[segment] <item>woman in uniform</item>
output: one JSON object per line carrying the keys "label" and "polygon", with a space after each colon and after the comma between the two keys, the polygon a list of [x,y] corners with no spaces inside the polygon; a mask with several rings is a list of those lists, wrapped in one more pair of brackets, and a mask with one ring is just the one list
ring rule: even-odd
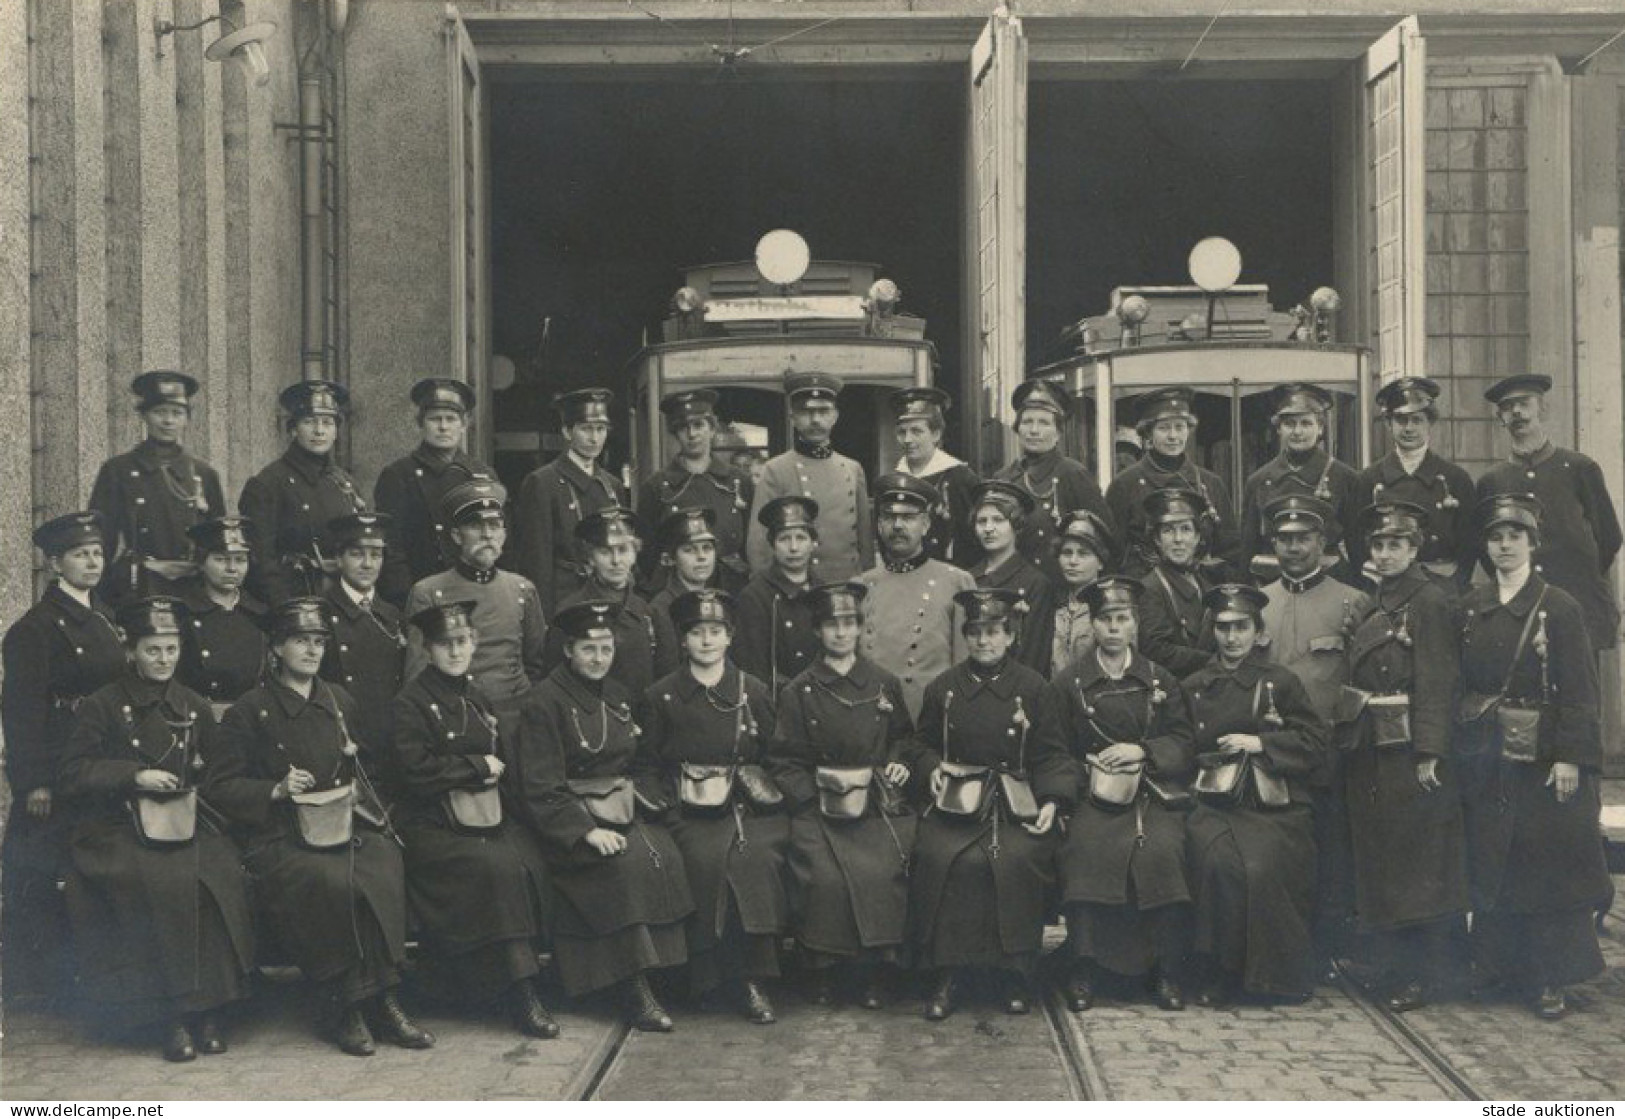
{"label": "woman in uniform", "polygon": [[1092,1007],[1102,971],[1131,976],[1156,975],[1156,1002],[1167,1011],[1184,1009],[1184,970],[1190,942],[1191,896],[1185,862],[1185,790],[1195,764],[1187,696],[1174,674],[1134,649],[1142,587],[1136,580],[1107,576],[1084,591],[1093,624],[1096,647],[1082,663],[1049,685],[1042,724],[1045,739],[1077,761],[1075,801],[1059,860],[1072,969],[1065,997],[1074,1012]]}
{"label": "woman in uniform", "polygon": [[671,835],[635,793],[633,775],[641,735],[630,694],[609,675],[616,653],[618,604],[584,601],[560,610],[553,622],[563,635],[563,662],[526,696],[522,710],[512,789],[518,814],[539,836],[548,865],[555,957],[566,993],[573,996],[620,985],[633,1029],[669,1033],[674,1023],[649,987],[648,972],[680,965],[687,960],[683,922],[694,909],[681,854]]}
{"label": "woman in uniform", "polygon": [[1316,886],[1316,858],[1306,780],[1325,741],[1325,731],[1300,681],[1287,669],[1271,663],[1258,645],[1266,596],[1255,588],[1223,583],[1204,593],[1203,604],[1213,619],[1218,649],[1210,664],[1185,679],[1195,726],[1198,772],[1195,786],[1198,804],[1187,820],[1187,857],[1195,903],[1194,952],[1205,981],[1198,998],[1203,1005],[1222,1005],[1236,992],[1291,1001],[1309,996],[1316,977],[1311,932]]}
{"label": "woman in uniform", "polygon": [[928,774],[934,805],[918,822],[910,883],[910,942],[917,962],[937,971],[938,983],[924,1016],[941,1021],[953,1012],[964,972],[971,968],[992,969],[999,979],[1006,1013],[1028,1013],[1032,998],[1028,984],[1041,947],[1048,896],[1054,885],[1055,822],[1058,811],[1070,803],[1073,777],[1064,746],[1035,732],[1045,680],[1008,654],[1014,637],[1016,593],[1003,588],[957,593],[969,657],[937,677],[925,690],[919,726],[921,771]]}
{"label": "woman in uniform", "polygon": [[773,699],[762,681],[737,669],[728,657],[734,628],[732,596],[720,590],[686,591],[673,602],[671,613],[687,663],[655,683],[646,694],[645,759],[653,769],[648,782],[651,799],[676,806],[670,827],[682,855],[696,909],[688,922],[688,952],[692,987],[702,995],[726,983],[736,987],[747,1019],[760,1025],[775,1022],[775,1012],[762,982],[779,976],[778,941],[789,929],[789,912],[784,873],[789,827],[781,794],[761,766],[764,743],[774,723]]}
{"label": "woman in uniform", "polygon": [[243,589],[251,562],[245,518],[223,517],[193,525],[189,530],[198,571],[181,592],[189,610],[177,679],[209,701],[217,722],[231,703],[259,683],[267,659],[263,606]]}
{"label": "woman in uniform", "polygon": [[429,662],[405,687],[392,705],[391,734],[382,752],[384,774],[395,797],[393,820],[404,842],[407,892],[425,940],[459,992],[472,1004],[506,999],[518,1029],[532,1037],[556,1038],[559,1028],[543,1005],[536,988],[538,948],[545,934],[545,863],[533,837],[521,824],[505,818],[501,796],[506,754],[492,705],[469,674],[479,635],[471,620],[472,601],[431,606],[409,619],[422,635]]}
{"label": "woman in uniform", "polygon": [[1352,842],[1356,910],[1362,927],[1374,934],[1388,1008],[1400,1013],[1423,1005],[1442,980],[1453,926],[1461,922],[1468,905],[1462,806],[1450,758],[1450,734],[1459,670],[1453,608],[1444,585],[1430,578],[1418,562],[1428,516],[1418,505],[1388,500],[1366,507],[1357,520],[1361,554],[1368,555],[1378,580],[1372,608],[1352,634],[1348,655],[1350,680],[1340,707],[1336,745],[1349,752],[1343,769],[1344,795]]}
{"label": "woman in uniform", "polygon": [[1056,587],[1050,672],[1051,678],[1059,677],[1082,664],[1095,647],[1091,613],[1085,600],[1087,590],[1108,569],[1114,549],[1110,535],[1099,518],[1086,510],[1077,510],[1065,516],[1057,546],[1057,560],[1061,581]]}
{"label": "woman in uniform", "polygon": [[[1042,675],[1048,674],[1055,618],[1050,581],[1029,556],[1016,548],[1027,519],[1034,516],[1034,500],[1028,491],[1008,481],[994,480],[979,485],[968,512],[982,546],[984,559],[969,571],[980,588],[1007,588],[1017,593],[1015,640],[1010,654]],[[1053,548],[1048,561],[1054,563]]]}
{"label": "woman in uniform", "polygon": [[335,1003],[333,1038],[343,1052],[366,1057],[375,1051],[374,1033],[405,1049],[430,1048],[435,1037],[408,1018],[397,998],[405,937],[405,883],[399,838],[389,829],[356,754],[354,700],[341,688],[319,679],[318,673],[331,632],[323,599],[299,596],[269,610],[270,670],[261,685],[243,695],[228,711],[220,727],[218,757],[206,795],[243,830],[244,862],[270,931],[310,981],[326,986]]}
{"label": "woman in uniform", "polygon": [[1581,609],[1571,595],[1547,583],[1531,564],[1541,533],[1541,508],[1533,498],[1505,493],[1484,499],[1477,518],[1496,582],[1476,587],[1462,599],[1462,697],[1458,743],[1466,776],[1475,966],[1485,984],[1500,984],[1531,997],[1540,1016],[1555,1020],[1567,1012],[1564,988],[1598,974],[1604,967],[1592,918],[1612,895],[1599,829],[1601,744],[1597,673]]}
{"label": "woman in uniform", "polygon": [[162,1024],[164,1059],[177,1063],[227,1051],[218,1012],[246,995],[254,954],[251,917],[237,848],[198,805],[198,790],[211,757],[215,727],[207,702],[173,678],[180,658],[185,607],[178,599],[156,597],[128,602],[119,615],[131,658],[128,670],[84,701],[61,760],[61,788],[75,808],[67,893],[82,987],[100,1023],[119,1026]]}
{"label": "woman in uniform", "polygon": [[53,519],[36,529],[32,538],[45,557],[52,579],[41,599],[12,626],[0,644],[0,722],[5,738],[4,768],[13,799],[4,837],[0,933],[7,995],[51,994],[71,976],[66,933],[66,913],[56,883],[67,867],[68,818],[57,798],[58,768],[80,701],[120,675],[127,661],[121,638],[95,591],[105,571],[103,518],[96,512],[78,512]]}
{"label": "woman in uniform", "polygon": [[818,977],[818,1001],[826,1004],[833,999],[833,969],[840,964],[855,965],[862,985],[860,1004],[867,1009],[881,1009],[886,999],[885,967],[894,963],[905,936],[909,854],[913,846],[915,821],[902,804],[902,791],[918,766],[918,746],[898,678],[858,653],[866,585],[852,581],[825,584],[810,592],[823,653],[818,661],[793,679],[780,694],[768,768],[791,807],[789,868],[797,937]]}

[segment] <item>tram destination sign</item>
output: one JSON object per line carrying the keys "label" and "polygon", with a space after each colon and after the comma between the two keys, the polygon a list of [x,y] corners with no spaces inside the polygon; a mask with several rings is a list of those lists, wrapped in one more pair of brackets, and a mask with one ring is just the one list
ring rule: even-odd
{"label": "tram destination sign", "polygon": [[869,316],[861,295],[813,295],[802,296],[735,298],[708,301],[704,311],[705,321],[715,323],[732,323],[769,320],[784,321],[828,320],[863,321]]}

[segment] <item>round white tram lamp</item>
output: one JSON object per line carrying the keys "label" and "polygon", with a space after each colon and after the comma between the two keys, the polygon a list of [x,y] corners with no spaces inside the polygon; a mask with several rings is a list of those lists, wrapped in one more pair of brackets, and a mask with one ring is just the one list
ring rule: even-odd
{"label": "round white tram lamp", "polygon": [[810,248],[803,237],[789,229],[777,229],[764,234],[758,241],[755,251],[756,267],[763,278],[782,289],[787,288],[801,280],[811,265]]}
{"label": "round white tram lamp", "polygon": [[1209,237],[1199,241],[1192,249],[1187,263],[1193,283],[1207,293],[1206,338],[1211,341],[1217,297],[1234,286],[1241,274],[1242,261],[1239,251],[1233,243],[1222,237]]}

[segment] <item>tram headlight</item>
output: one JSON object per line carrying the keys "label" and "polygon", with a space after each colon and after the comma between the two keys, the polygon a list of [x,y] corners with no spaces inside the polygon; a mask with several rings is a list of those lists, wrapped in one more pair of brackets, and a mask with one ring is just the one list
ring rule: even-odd
{"label": "tram headlight", "polygon": [[686,286],[679,289],[673,296],[672,305],[677,312],[684,315],[693,315],[704,311],[705,301],[701,295],[695,288]]}
{"label": "tram headlight", "polygon": [[1318,315],[1336,314],[1341,308],[1341,296],[1334,288],[1323,286],[1313,291],[1309,301],[1311,309]]}
{"label": "tram headlight", "polygon": [[867,305],[871,313],[884,316],[892,313],[901,300],[901,291],[897,284],[889,279],[878,279],[869,287],[867,295]]}
{"label": "tram headlight", "polygon": [[1150,305],[1144,297],[1139,295],[1130,295],[1123,299],[1116,309],[1116,316],[1124,326],[1132,327],[1140,325],[1146,321],[1150,313]]}

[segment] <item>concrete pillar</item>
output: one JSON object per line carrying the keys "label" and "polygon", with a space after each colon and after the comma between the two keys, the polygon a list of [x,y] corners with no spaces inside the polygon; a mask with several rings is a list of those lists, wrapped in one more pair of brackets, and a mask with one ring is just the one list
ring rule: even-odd
{"label": "concrete pillar", "polygon": [[[29,100],[29,4],[0,4],[0,103],[21,108],[0,118],[0,233],[0,398],[12,403],[13,424],[25,431],[32,420],[31,371],[32,296],[30,279],[33,229],[30,201],[31,160],[29,126],[34,107]],[[0,627],[8,627],[32,599],[31,571],[32,553],[27,530],[32,524],[32,440],[15,437],[0,442],[0,523],[9,527],[0,534]]]}

